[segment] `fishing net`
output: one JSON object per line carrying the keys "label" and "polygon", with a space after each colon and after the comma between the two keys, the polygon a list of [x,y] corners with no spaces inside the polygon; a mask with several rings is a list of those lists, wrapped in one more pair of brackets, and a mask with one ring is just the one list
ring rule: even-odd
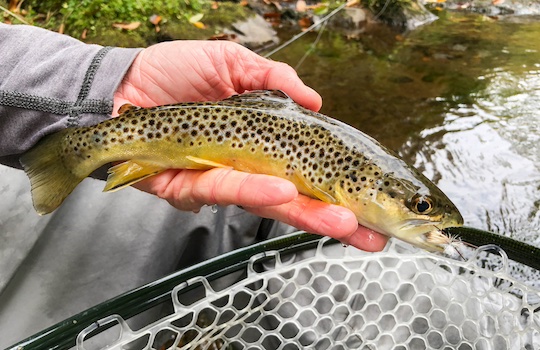
{"label": "fishing net", "polygon": [[120,337],[108,345],[110,349],[288,349],[460,349],[538,349],[540,345],[540,292],[510,277],[504,252],[500,252],[500,259],[488,268],[482,267],[483,255],[489,247],[483,247],[465,261],[458,261],[422,251],[394,239],[381,253],[368,253],[338,244],[325,238],[320,240],[316,248],[284,254],[272,250],[251,256],[240,277],[237,272],[221,278],[217,283],[204,277],[195,277],[175,287],[171,294],[175,312],[135,332],[130,330],[125,321],[118,316],[110,316],[79,333],[76,346],[83,349],[87,335],[107,323],[116,323],[122,330]]}

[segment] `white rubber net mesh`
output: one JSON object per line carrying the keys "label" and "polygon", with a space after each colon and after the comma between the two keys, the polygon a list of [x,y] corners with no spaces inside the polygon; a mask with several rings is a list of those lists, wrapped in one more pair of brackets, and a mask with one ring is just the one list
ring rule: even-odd
{"label": "white rubber net mesh", "polygon": [[[481,258],[474,256],[467,261],[458,261],[427,253],[395,240],[381,253],[367,253],[337,244],[329,245],[324,238],[317,248],[291,257],[282,257],[274,252],[266,252],[273,258],[261,264],[261,256],[254,256],[243,279],[218,291],[203,278],[195,278],[173,290],[174,313],[136,332],[132,332],[122,320],[117,319],[123,329],[121,337],[109,347],[115,349],[288,349],[462,349],[540,349],[540,292],[513,279],[506,272],[507,261],[502,256],[497,272],[477,266]],[[184,292],[191,286],[199,284],[203,292],[193,300],[193,292]],[[84,334],[80,334],[78,345],[82,349]]]}

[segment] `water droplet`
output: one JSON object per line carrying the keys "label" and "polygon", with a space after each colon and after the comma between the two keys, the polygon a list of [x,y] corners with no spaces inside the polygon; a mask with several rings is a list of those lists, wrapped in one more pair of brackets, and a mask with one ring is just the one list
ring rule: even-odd
{"label": "water droplet", "polygon": [[341,243],[342,247],[344,248],[348,248],[350,245],[346,243]]}
{"label": "water droplet", "polygon": [[218,211],[218,206],[219,205],[216,204],[212,205],[210,209],[213,214],[216,214]]}

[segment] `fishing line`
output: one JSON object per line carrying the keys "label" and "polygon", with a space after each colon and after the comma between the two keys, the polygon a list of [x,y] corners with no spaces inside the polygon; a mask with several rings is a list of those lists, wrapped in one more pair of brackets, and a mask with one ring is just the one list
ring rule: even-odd
{"label": "fishing line", "polygon": [[377,20],[384,12],[389,4],[391,0],[387,0],[384,5],[382,9],[374,16],[373,20]]}
{"label": "fishing line", "polygon": [[315,40],[311,45],[310,47],[299,61],[295,67],[296,68],[293,69],[298,70],[305,60],[315,49],[322,36],[323,31],[324,32],[326,25],[329,22],[324,22],[320,29],[319,30],[318,34]]}
{"label": "fishing line", "polygon": [[325,22],[340,11],[347,6],[346,2],[327,15],[320,20],[309,27],[304,31],[294,36],[290,39],[270,52],[264,55],[263,57],[268,58],[279,51],[286,47],[306,34]]}

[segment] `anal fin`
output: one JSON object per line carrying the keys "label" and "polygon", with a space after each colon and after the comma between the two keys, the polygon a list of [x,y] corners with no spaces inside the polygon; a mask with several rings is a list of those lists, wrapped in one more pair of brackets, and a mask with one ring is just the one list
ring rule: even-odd
{"label": "anal fin", "polygon": [[201,169],[220,168],[231,168],[231,166],[225,165],[220,163],[205,159],[193,156],[186,156],[187,159],[195,163],[200,166],[190,167],[192,169]]}
{"label": "anal fin", "polygon": [[144,179],[157,174],[165,170],[163,167],[155,164],[130,160],[111,167],[108,171],[109,175],[103,192],[113,192],[131,185]]}

